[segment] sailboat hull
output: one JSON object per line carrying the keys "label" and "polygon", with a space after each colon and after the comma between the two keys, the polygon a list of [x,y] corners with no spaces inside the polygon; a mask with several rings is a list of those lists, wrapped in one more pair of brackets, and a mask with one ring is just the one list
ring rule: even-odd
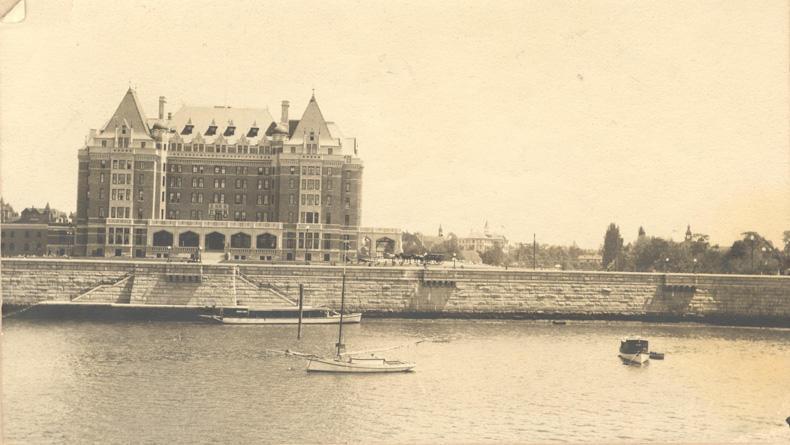
{"label": "sailboat hull", "polygon": [[337,359],[314,358],[309,359],[307,367],[307,372],[342,373],[385,373],[408,372],[412,371],[416,365],[412,363],[397,361],[389,361],[379,358],[352,358],[343,360]]}
{"label": "sailboat hull", "polygon": [[[263,325],[286,324],[298,324],[298,318],[270,317],[235,317],[205,316],[207,318],[220,323],[227,324],[258,324]],[[340,320],[340,315],[333,314],[325,317],[306,317],[302,319],[302,324],[339,324]],[[343,315],[343,324],[352,324],[361,322],[362,313],[354,313]]]}
{"label": "sailboat hull", "polygon": [[649,353],[645,352],[637,353],[633,354],[623,353],[618,354],[618,355],[624,363],[629,364],[641,365],[647,362],[650,358]]}

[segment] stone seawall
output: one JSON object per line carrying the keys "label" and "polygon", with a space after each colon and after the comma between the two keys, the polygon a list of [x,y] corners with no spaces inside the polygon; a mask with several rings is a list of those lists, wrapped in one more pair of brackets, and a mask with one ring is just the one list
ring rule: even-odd
{"label": "stone seawall", "polygon": [[[347,271],[346,308],[371,314],[398,316],[462,316],[483,317],[498,316],[560,318],[690,319],[739,324],[777,324],[790,327],[790,277],[546,271],[487,269],[427,269],[392,267],[348,267]],[[86,302],[144,305],[171,305],[191,307],[246,305],[253,306],[282,305],[297,300],[299,283],[305,286],[305,305],[339,307],[342,269],[337,267],[285,265],[218,265],[86,260],[4,259],[2,263],[2,289],[4,305],[23,306],[43,301]]]}

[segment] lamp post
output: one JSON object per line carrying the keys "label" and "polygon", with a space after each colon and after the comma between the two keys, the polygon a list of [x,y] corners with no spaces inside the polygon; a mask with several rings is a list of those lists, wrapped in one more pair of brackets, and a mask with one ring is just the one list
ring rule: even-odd
{"label": "lamp post", "polygon": [[749,236],[751,248],[751,272],[753,275],[754,271],[754,251],[755,237],[753,233]]}
{"label": "lamp post", "polygon": [[668,273],[669,266],[669,262],[670,260],[667,256],[665,259],[665,273]]}
{"label": "lamp post", "polygon": [[696,274],[696,270],[698,261],[697,258],[694,258],[693,261],[693,273]]}
{"label": "lamp post", "polygon": [[457,268],[456,267],[456,253],[453,253],[453,269]]}
{"label": "lamp post", "polygon": [[172,251],[172,246],[168,246],[167,248],[168,252],[167,257],[168,255],[168,259],[167,262],[169,263],[171,261]]}

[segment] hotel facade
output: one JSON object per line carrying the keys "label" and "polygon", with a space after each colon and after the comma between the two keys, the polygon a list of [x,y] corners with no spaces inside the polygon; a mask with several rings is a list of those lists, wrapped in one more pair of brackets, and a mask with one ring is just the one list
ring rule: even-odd
{"label": "hotel facade", "polygon": [[153,257],[215,254],[240,260],[333,262],[341,259],[344,248],[350,257],[376,258],[401,252],[401,230],[360,227],[363,166],[355,138],[344,137],[336,124],[325,120],[314,95],[299,119],[289,119],[289,101],[282,101],[280,119],[276,121],[267,109],[184,106],[174,113],[166,113],[166,99],[160,96],[158,118],[147,119],[135,91],[130,88],[109,120],[100,130],[91,130],[79,154],[77,211],[75,221],[75,256],[99,256]]}

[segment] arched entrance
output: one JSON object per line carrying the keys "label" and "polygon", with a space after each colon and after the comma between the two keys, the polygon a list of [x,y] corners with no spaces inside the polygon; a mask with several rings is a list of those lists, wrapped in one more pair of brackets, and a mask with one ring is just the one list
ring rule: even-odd
{"label": "arched entrance", "polygon": [[239,232],[231,236],[231,248],[251,248],[251,236],[245,233]]}
{"label": "arched entrance", "polygon": [[153,246],[173,246],[173,233],[163,230],[153,233]]}
{"label": "arched entrance", "polygon": [[205,240],[206,251],[221,251],[225,249],[225,235],[221,233],[217,232],[213,232],[206,235]]}
{"label": "arched entrance", "polygon": [[256,247],[259,249],[276,249],[277,237],[273,235],[268,233],[264,233],[256,237]]}
{"label": "arched entrance", "polygon": [[393,254],[394,252],[395,242],[392,238],[384,237],[376,240],[376,252],[377,256],[385,254]]}
{"label": "arched entrance", "polygon": [[190,231],[179,234],[179,247],[199,247],[199,236],[197,233]]}

